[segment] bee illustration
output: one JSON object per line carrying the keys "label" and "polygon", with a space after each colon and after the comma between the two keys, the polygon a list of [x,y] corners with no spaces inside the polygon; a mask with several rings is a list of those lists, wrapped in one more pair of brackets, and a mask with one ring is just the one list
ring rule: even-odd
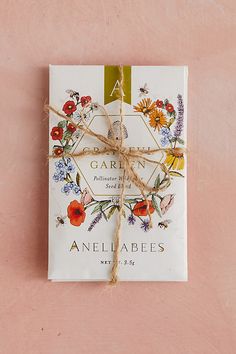
{"label": "bee illustration", "polygon": [[[128,138],[128,134],[127,129],[123,123],[121,127],[121,121],[116,121],[112,124],[112,128],[114,129],[109,129],[108,134],[108,138],[111,139],[112,137],[116,140],[121,140],[121,134],[123,134],[123,139],[127,139]],[[113,136],[114,133],[114,138]]]}
{"label": "bee illustration", "polygon": [[172,221],[169,219],[165,220],[164,220],[158,223],[158,225],[161,229],[165,229],[169,227],[168,226]]}
{"label": "bee illustration", "polygon": [[65,91],[67,92],[65,93],[68,93],[72,99],[73,98],[75,97],[78,102],[79,100],[79,96],[80,98],[79,92],[69,89]]}
{"label": "bee illustration", "polygon": [[56,227],[59,227],[59,225],[64,225],[65,223],[66,216],[62,217],[64,216],[57,216],[56,219]]}
{"label": "bee illustration", "polygon": [[139,97],[146,95],[149,93],[149,90],[147,86],[147,83],[145,83],[143,87],[140,87],[138,91],[139,91]]}

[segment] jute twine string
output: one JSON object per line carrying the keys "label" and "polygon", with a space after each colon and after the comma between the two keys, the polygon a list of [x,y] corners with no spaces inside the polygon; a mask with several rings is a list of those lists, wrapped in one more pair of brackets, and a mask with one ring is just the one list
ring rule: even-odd
{"label": "jute twine string", "polygon": [[[106,146],[98,151],[84,151],[68,153],[64,153],[59,156],[79,158],[87,156],[95,156],[107,153],[113,153],[117,155],[123,166],[123,181],[120,193],[118,218],[114,234],[114,247],[113,265],[111,271],[110,285],[115,285],[118,280],[118,272],[122,219],[125,196],[125,181],[126,177],[137,187],[146,202],[147,212],[149,219],[149,227],[152,228],[152,219],[147,198],[145,192],[155,192],[164,191],[170,185],[171,181],[170,173],[166,166],[162,163],[144,156],[147,155],[152,155],[158,152],[170,152],[174,150],[170,148],[144,149],[132,149],[132,151],[124,146],[123,125],[124,116],[123,107],[124,102],[123,97],[124,78],[123,67],[119,65],[120,79],[120,139],[116,140],[111,118],[104,107],[100,105],[97,106],[103,112],[109,128],[111,131],[111,135],[109,138],[92,130],[87,124],[82,113],[81,118],[82,124],[76,124],[73,119],[61,113],[54,108],[48,105],[44,106],[46,110],[51,112],[71,123],[75,128],[103,143]],[[140,159],[160,166],[165,175],[164,182],[157,188],[153,187],[149,185],[141,179],[134,169],[132,162],[140,160]],[[58,156],[53,155],[49,155],[49,158],[58,158]]]}

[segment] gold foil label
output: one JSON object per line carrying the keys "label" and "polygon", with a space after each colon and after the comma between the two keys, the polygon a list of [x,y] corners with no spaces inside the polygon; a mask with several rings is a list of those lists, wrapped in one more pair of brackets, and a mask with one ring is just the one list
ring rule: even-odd
{"label": "gold foil label", "polygon": [[[114,101],[118,99],[120,99],[121,83],[120,73],[119,66],[105,66],[104,69],[104,105],[105,105]],[[123,69],[124,80],[122,89],[123,99],[127,104],[131,104],[131,66],[124,66]]]}

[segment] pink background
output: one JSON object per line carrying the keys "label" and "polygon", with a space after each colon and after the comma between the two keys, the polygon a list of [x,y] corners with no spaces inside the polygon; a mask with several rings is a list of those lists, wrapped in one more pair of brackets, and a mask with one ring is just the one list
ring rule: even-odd
{"label": "pink background", "polygon": [[[0,5],[1,23],[0,56],[1,130],[1,231],[0,254],[0,354],[7,354],[91,354],[109,353],[134,354],[232,354],[236,352],[235,334],[236,276],[235,187],[236,169],[235,158],[236,140],[235,67],[236,57],[235,42],[236,28],[235,24],[236,8],[234,0],[166,1],[120,1],[43,0],[8,1],[2,0]],[[50,283],[47,279],[47,120],[43,112],[43,105],[48,96],[48,63],[57,64],[88,64],[189,65],[189,186],[188,190],[189,230],[189,283],[123,283],[112,289],[104,283]]]}

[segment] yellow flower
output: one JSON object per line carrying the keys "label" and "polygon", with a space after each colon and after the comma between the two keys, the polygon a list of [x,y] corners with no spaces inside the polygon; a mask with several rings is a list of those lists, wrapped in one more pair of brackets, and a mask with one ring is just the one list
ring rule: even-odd
{"label": "yellow flower", "polygon": [[183,149],[179,148],[175,148],[167,152],[166,158],[164,163],[168,166],[172,166],[170,167],[175,170],[180,170],[184,169],[184,160]]}
{"label": "yellow flower", "polygon": [[154,111],[150,113],[149,118],[150,116],[150,120],[149,122],[150,126],[156,129],[157,127],[158,131],[163,127],[163,126],[167,124],[167,122],[166,118],[164,114],[161,110],[155,109]]}
{"label": "yellow flower", "polygon": [[136,105],[138,106],[134,106],[134,110],[137,112],[140,112],[144,114],[145,115],[147,115],[152,112],[155,108],[156,107],[155,102],[151,102],[153,101],[149,98],[144,98]]}

